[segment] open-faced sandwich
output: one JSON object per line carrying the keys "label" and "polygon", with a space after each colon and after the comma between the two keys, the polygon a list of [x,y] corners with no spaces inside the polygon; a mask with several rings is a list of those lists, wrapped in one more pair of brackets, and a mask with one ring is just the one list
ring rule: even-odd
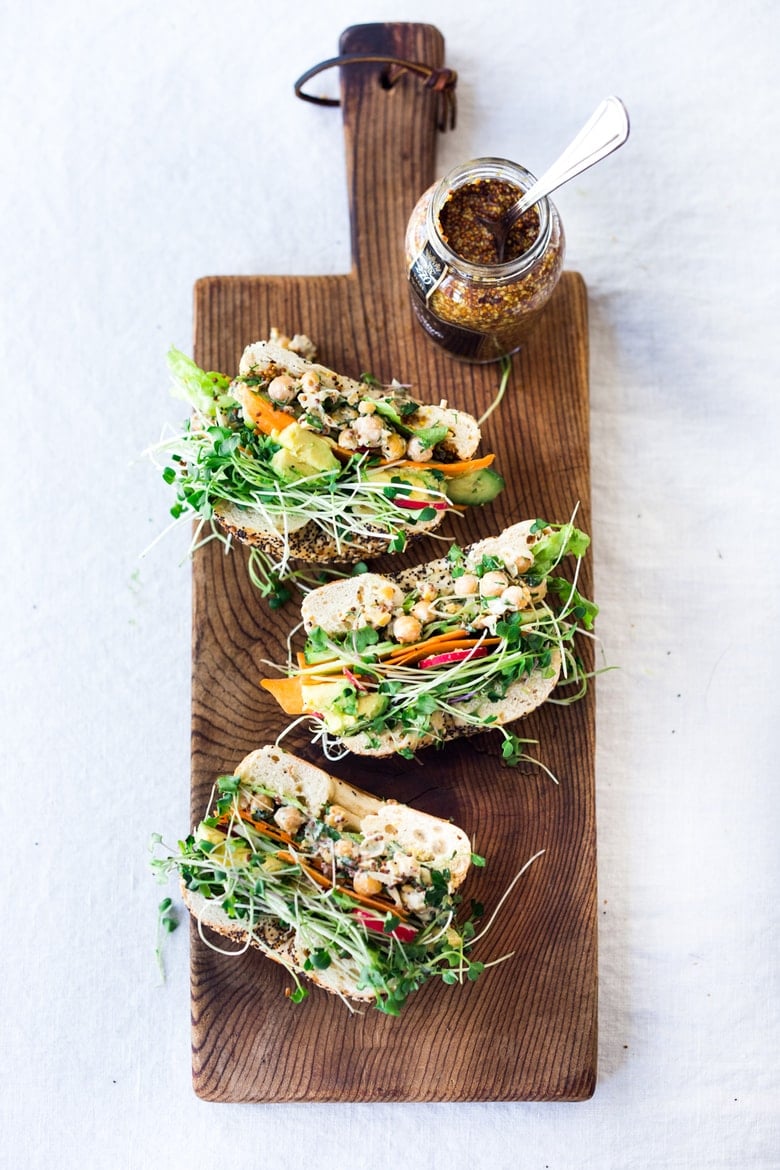
{"label": "open-faced sandwich", "polygon": [[272,339],[247,346],[235,377],[204,371],[177,349],[168,354],[175,392],[193,407],[182,432],[158,445],[156,452],[167,457],[163,475],[178,491],[173,516],[195,514],[238,540],[261,550],[284,568],[291,557],[305,561],[355,563],[366,557],[402,550],[409,539],[432,531],[452,508],[488,502],[504,487],[502,478],[491,469],[493,455],[475,458],[481,432],[475,418],[446,404],[423,405],[397,382],[382,386],[367,374],[358,382],[315,362],[313,345],[305,336],[282,337],[272,330]]}
{"label": "open-faced sandwich", "polygon": [[398,803],[378,799],[279,749],[270,746],[254,751],[241,762],[233,775],[219,778],[213,809],[172,854],[153,863],[163,877],[173,871],[180,875],[184,900],[199,926],[231,939],[242,949],[254,946],[287,968],[295,980],[294,1000],[304,998],[300,975],[347,1000],[365,1001],[387,1014],[397,1014],[409,994],[431,978],[440,977],[448,984],[476,978],[484,966],[469,959],[468,952],[478,936],[471,918],[456,921],[457,891],[476,857],[466,834],[455,825]]}
{"label": "open-faced sandwich", "polygon": [[[520,740],[505,728],[544,702],[558,685],[571,687],[559,701],[570,702],[582,694],[588,682],[575,642],[575,634],[590,632],[598,608],[576,589],[580,562],[590,539],[572,524],[548,524],[543,520],[528,520],[464,549],[451,545],[447,557],[388,576],[368,573],[319,587],[304,597],[301,614],[308,637],[295,665],[289,662],[286,677],[261,681],[289,715],[308,716],[327,756],[333,759],[347,750],[365,756],[412,755],[418,748],[497,727],[504,737],[503,757],[513,763],[522,755]],[[571,555],[575,564],[569,579],[559,574],[560,562]]]}

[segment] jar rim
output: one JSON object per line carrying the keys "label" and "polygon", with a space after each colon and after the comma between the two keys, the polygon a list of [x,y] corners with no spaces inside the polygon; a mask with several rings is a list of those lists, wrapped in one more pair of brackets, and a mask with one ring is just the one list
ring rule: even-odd
{"label": "jar rim", "polygon": [[427,225],[429,238],[435,240],[435,248],[449,267],[474,280],[485,281],[501,281],[521,275],[535,264],[547,249],[552,231],[552,203],[546,195],[534,205],[539,215],[539,231],[531,246],[519,255],[507,261],[489,264],[468,261],[452,250],[440,232],[439,213],[451,191],[477,179],[502,178],[525,192],[536,181],[536,177],[524,167],[510,160],[488,156],[467,161],[450,170],[436,185],[427,210]]}

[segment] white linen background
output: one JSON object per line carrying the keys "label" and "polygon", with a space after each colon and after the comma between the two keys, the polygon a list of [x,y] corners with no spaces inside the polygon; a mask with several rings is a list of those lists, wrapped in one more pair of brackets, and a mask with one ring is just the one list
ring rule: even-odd
{"label": "white linen background", "polygon": [[[339,1167],[708,1168],[778,1166],[776,949],[778,452],[777,7],[772,3],[581,4],[576,0],[529,3],[249,3],[27,0],[2,15],[2,225],[4,418],[2,543],[4,992],[0,1159],[6,1167]],[[600,1068],[596,1097],[584,1104],[515,1104],[224,1106],[199,1102],[190,1087],[187,931],[180,928],[166,943],[167,982],[160,984],[154,958],[156,906],[162,894],[147,870],[149,832],[175,839],[188,824],[189,716],[189,580],[183,531],[169,535],[141,562],[138,555],[167,522],[169,491],[137,454],[181,411],[168,397],[164,358],[168,344],[191,347],[191,285],[206,273],[343,273],[350,261],[340,113],[295,101],[291,83],[307,66],[336,53],[339,33],[353,22],[424,18],[441,29],[459,79],[459,127],[439,140],[438,173],[474,155],[509,155],[539,173],[607,92],[622,95],[633,117],[630,144],[555,196],[568,232],[568,266],[584,274],[590,302],[594,554],[602,641],[617,670],[598,681]]]}

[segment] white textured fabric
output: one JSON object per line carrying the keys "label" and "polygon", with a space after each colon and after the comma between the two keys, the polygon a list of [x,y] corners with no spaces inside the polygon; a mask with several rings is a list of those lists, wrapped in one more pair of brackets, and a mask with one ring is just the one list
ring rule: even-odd
{"label": "white textured fabric", "polygon": [[[777,848],[778,490],[777,6],[767,0],[637,5],[554,0],[542,5],[434,0],[426,5],[300,1],[295,7],[237,0],[81,0],[60,4],[6,4],[0,37],[3,435],[2,587],[4,992],[0,1121],[3,1166],[36,1168],[365,1167],[720,1170],[778,1166]],[[146,843],[151,828],[174,840],[188,820],[189,585],[182,534],[171,535],[141,562],[137,556],[166,523],[168,493],[138,454],[179,412],[167,399],[164,354],[169,342],[190,348],[192,282],[204,273],[345,272],[349,237],[339,114],[293,100],[291,82],[309,65],[336,52],[339,32],[353,22],[423,18],[442,29],[459,82],[459,128],[439,141],[439,173],[473,155],[510,155],[539,173],[604,95],[620,93],[633,116],[630,144],[556,196],[569,236],[568,266],[582,272],[590,290],[595,558],[601,634],[614,671],[598,689],[601,1009],[599,1086],[593,1101],[578,1105],[210,1106],[195,1099],[190,1084],[186,930],[167,940],[167,983],[159,982],[153,957],[158,889],[148,877]]]}

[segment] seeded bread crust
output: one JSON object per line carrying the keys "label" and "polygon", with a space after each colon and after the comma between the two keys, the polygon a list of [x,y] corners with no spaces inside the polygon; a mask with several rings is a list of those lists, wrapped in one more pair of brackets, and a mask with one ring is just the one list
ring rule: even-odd
{"label": "seeded bread crust", "polygon": [[[283,560],[286,544],[289,558],[310,562],[337,562],[350,564],[387,553],[389,544],[396,534],[375,529],[377,536],[357,535],[351,540],[338,543],[311,521],[296,529],[294,520],[288,520],[287,540],[283,532],[277,532],[261,527],[266,521],[256,510],[235,505],[220,503],[214,507],[215,518],[222,528],[240,542],[257,548],[278,561]],[[437,511],[433,519],[401,527],[408,544],[426,535],[439,526],[447,513],[443,511]],[[365,524],[364,529],[371,531],[372,526]]]}
{"label": "seeded bread crust", "polygon": [[[258,784],[282,797],[295,797],[314,817],[320,817],[327,805],[337,804],[348,813],[347,825],[367,836],[395,842],[406,852],[435,869],[449,869],[449,890],[455,890],[466,877],[471,862],[471,842],[463,830],[448,822],[398,803],[379,799],[274,746],[268,745],[249,754],[237,767],[234,774],[246,785]],[[239,947],[248,943],[274,961],[305,975],[311,982],[332,993],[362,1002],[374,1000],[372,989],[357,989],[358,970],[351,979],[338,968],[303,970],[310,951],[296,932],[270,917],[258,918],[250,932],[247,925],[228,916],[220,906],[182,884],[183,900],[198,923],[233,942]]]}

